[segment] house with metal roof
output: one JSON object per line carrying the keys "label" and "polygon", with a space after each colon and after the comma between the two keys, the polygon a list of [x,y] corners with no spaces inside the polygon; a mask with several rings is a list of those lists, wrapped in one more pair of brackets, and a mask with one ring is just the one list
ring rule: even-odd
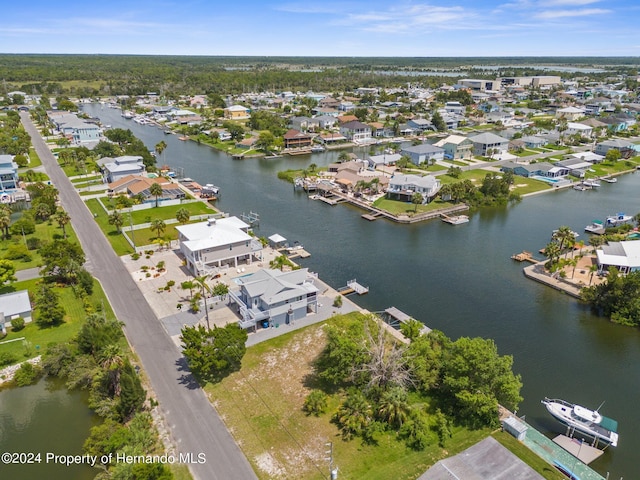
{"label": "house with metal roof", "polygon": [[212,273],[223,266],[237,268],[239,263],[251,264],[253,260],[260,260],[262,256],[263,244],[248,234],[250,226],[238,218],[234,216],[225,218],[212,218],[204,222],[180,226],[176,227],[179,237],[180,250],[186,261],[187,268],[195,275]]}
{"label": "house with metal roof", "polygon": [[610,139],[597,143],[594,152],[599,155],[606,156],[607,152],[612,149],[618,150],[623,158],[628,158],[631,156],[635,155],[635,151],[634,146],[630,141],[622,139]]}
{"label": "house with metal roof", "polygon": [[389,185],[387,188],[387,198],[410,202],[412,200],[414,193],[420,193],[423,197],[423,203],[427,203],[433,199],[440,189],[441,185],[439,179],[432,175],[421,176],[410,174],[393,175],[389,181]]}
{"label": "house with metal roof", "polygon": [[449,135],[449,136],[440,140],[433,145],[435,146],[444,149],[444,157],[451,160],[464,159],[468,159],[472,157],[473,143],[469,138],[459,135]]}
{"label": "house with metal roof", "polygon": [[615,242],[611,241],[603,245],[596,250],[598,269],[599,272],[607,271],[611,267],[616,267],[621,273],[625,274],[634,271],[640,270],[640,241],[635,240],[625,241]]}
{"label": "house with metal roof", "polygon": [[241,328],[255,328],[262,324],[266,326],[276,326],[280,324],[288,324],[305,317],[312,312],[317,312],[317,298],[319,290],[314,282],[315,276],[309,273],[307,268],[283,272],[282,270],[262,269],[253,274],[234,279],[240,287],[239,291],[234,289],[229,292],[230,301],[236,304],[241,318],[240,323]]}
{"label": "house with metal roof", "polygon": [[26,323],[32,322],[32,310],[27,289],[0,295],[0,332],[6,333],[6,327],[12,326],[11,325],[10,321],[21,317]]}
{"label": "house with metal roof", "polygon": [[507,152],[508,150],[509,140],[498,135],[488,132],[480,134],[468,138],[472,141],[474,148],[474,155],[482,156],[499,155]]}
{"label": "house with metal roof", "polygon": [[105,182],[110,183],[114,182],[129,175],[143,175],[146,170],[141,156],[123,156],[115,158],[104,157],[96,162],[102,169]]}
{"label": "house with metal roof", "polygon": [[406,147],[401,150],[401,154],[410,157],[412,162],[416,165],[419,165],[425,163],[433,164],[437,161],[444,159],[445,150],[437,146],[425,143],[422,144]]}
{"label": "house with metal roof", "polygon": [[341,135],[342,135],[348,139],[357,143],[362,143],[371,140],[371,127],[357,120],[353,120],[345,123],[341,125],[339,130]]}

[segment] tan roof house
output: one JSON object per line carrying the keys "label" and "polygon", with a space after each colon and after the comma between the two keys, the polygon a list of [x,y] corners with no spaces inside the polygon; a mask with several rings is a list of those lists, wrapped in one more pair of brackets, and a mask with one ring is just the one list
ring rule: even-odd
{"label": "tan roof house", "polygon": [[234,105],[224,109],[224,118],[234,120],[241,120],[250,118],[250,109],[241,105]]}

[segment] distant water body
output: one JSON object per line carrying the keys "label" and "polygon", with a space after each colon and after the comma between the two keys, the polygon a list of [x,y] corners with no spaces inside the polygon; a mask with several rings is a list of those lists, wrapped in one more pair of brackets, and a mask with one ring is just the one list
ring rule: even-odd
{"label": "distant water body", "polygon": [[470,223],[454,227],[438,220],[412,225],[398,225],[382,220],[369,222],[360,218],[362,211],[346,205],[331,206],[312,200],[277,177],[277,172],[290,168],[307,168],[312,162],[321,167],[338,159],[338,151],[295,157],[235,160],[204,145],[179,141],[175,135],[165,135],[156,127],[139,125],[121,117],[119,110],[88,104],[84,111],[115,127],[131,129],[151,150],[163,139],[168,145],[157,164],[167,164],[202,184],[212,183],[222,187],[218,207],[234,216],[256,211],[261,216],[257,234],[266,237],[276,232],[303,244],[312,256],[300,262],[336,288],[353,278],[370,287],[370,294],[352,299],[372,312],[394,306],[455,339],[462,336],[493,338],[501,354],[514,355],[514,370],[522,375],[524,400],[517,414],[526,416],[527,421],[547,434],[564,432],[561,426],[548,415],[540,400],[546,396],[557,397],[594,408],[606,401],[601,413],[620,421],[620,447],[610,449],[592,466],[604,476],[610,471],[612,480],[638,478],[637,452],[640,448],[636,402],[640,397],[640,330],[615,325],[599,318],[574,299],[525,278],[521,272],[524,265],[510,260],[510,256],[523,250],[536,252],[549,241],[552,230],[563,224],[580,233],[579,239],[589,240],[583,230],[591,221],[622,210],[632,215],[640,211],[640,174],[623,175],[616,184],[604,184],[597,190],[583,192],[564,190],[527,198],[510,207],[486,208],[472,214]]}

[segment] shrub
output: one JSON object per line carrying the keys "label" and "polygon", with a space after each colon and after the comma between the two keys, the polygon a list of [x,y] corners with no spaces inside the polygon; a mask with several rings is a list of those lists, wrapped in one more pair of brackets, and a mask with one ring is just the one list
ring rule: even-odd
{"label": "shrub", "polygon": [[13,331],[17,332],[23,329],[25,325],[25,321],[23,318],[19,317],[12,320],[11,319],[11,324]]}
{"label": "shrub", "polygon": [[137,260],[140,258],[140,254],[136,252],[134,253],[132,253],[131,256],[132,260],[136,261]]}
{"label": "shrub", "polygon": [[42,243],[41,239],[40,239],[36,237],[29,237],[26,242],[28,251],[29,250],[36,250],[40,247]]}
{"label": "shrub", "polygon": [[20,367],[15,374],[14,378],[14,382],[19,386],[24,386],[31,385],[37,382],[43,372],[41,367],[32,364],[28,362],[24,362]]}
{"label": "shrub", "polygon": [[13,244],[8,247],[4,258],[10,260],[21,260],[25,262],[31,261],[32,257],[28,250],[27,246],[21,243],[17,244]]}
{"label": "shrub", "polygon": [[14,363],[17,359],[14,355],[9,352],[1,352],[0,355],[0,367],[2,367]]}
{"label": "shrub", "polygon": [[306,398],[304,402],[303,409],[308,415],[320,416],[322,414],[326,411],[328,404],[328,396],[323,392],[319,390],[312,390]]}
{"label": "shrub", "polygon": [[340,295],[339,295],[335,297],[333,304],[334,307],[339,308],[342,306],[343,302],[342,296]]}

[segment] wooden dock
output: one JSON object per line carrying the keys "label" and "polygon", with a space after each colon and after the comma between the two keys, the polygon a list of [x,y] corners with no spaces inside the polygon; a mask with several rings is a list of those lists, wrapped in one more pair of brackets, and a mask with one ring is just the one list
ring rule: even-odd
{"label": "wooden dock", "polygon": [[289,251],[288,257],[289,259],[302,258],[307,258],[311,256],[311,254],[302,248],[300,248],[293,250]]}
{"label": "wooden dock", "polygon": [[346,286],[339,289],[338,290],[339,293],[346,296],[353,293],[357,293],[359,295],[363,295],[369,292],[369,287],[366,287],[360,284],[354,279],[348,281]]}
{"label": "wooden dock", "polygon": [[537,263],[540,261],[533,257],[531,252],[525,251],[520,252],[522,253],[515,254],[511,256],[512,259],[521,262],[526,261],[532,263]]}
{"label": "wooden dock", "polygon": [[[384,322],[395,329],[400,329],[401,324],[405,323],[412,319],[412,317],[396,308],[397,307],[390,307],[385,309],[383,313],[383,318]],[[421,333],[423,334],[427,334],[433,330],[425,325],[422,326]]]}
{"label": "wooden dock", "polygon": [[559,435],[553,439],[553,441],[567,451],[587,465],[591,463],[602,455],[604,451],[591,446],[586,442],[582,442],[579,440],[563,435]]}

